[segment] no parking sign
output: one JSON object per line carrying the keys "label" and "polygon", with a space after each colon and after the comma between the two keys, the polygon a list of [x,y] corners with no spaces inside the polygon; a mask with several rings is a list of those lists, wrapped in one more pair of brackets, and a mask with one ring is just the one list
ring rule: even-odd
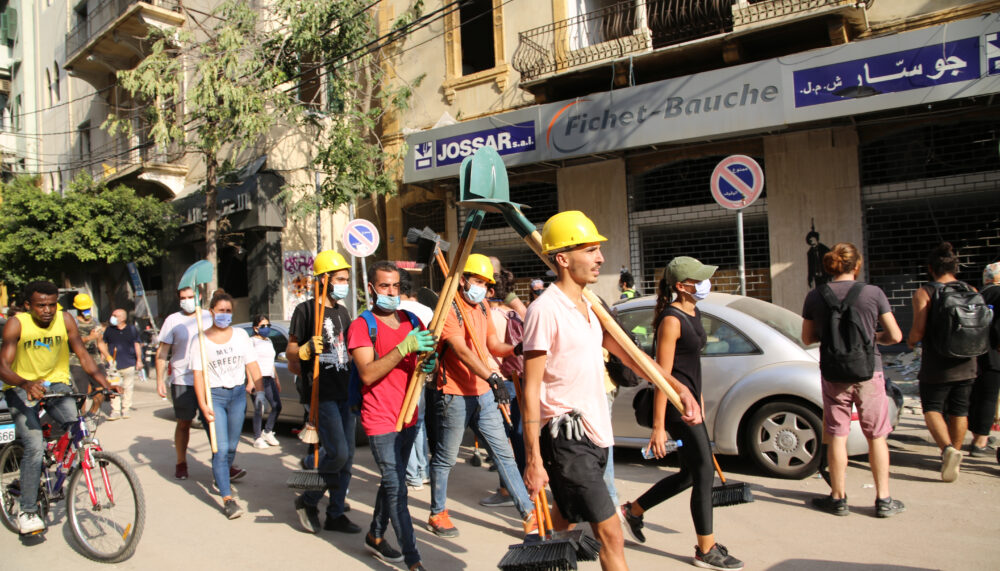
{"label": "no parking sign", "polygon": [[763,171],[757,162],[748,156],[740,155],[732,155],[721,161],[714,169],[710,181],[711,192],[717,203],[728,209],[737,210],[747,207],[751,204],[760,196],[764,183]]}
{"label": "no parking sign", "polygon": [[363,258],[373,254],[376,250],[380,242],[379,234],[376,228],[370,221],[363,219],[354,219],[348,223],[343,233],[342,239],[344,247],[351,255]]}

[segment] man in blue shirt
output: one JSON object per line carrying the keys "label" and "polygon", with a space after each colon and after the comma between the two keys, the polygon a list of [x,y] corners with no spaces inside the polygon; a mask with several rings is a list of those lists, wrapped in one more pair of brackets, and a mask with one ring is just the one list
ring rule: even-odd
{"label": "man in blue shirt", "polygon": [[117,420],[121,418],[128,418],[131,407],[135,383],[139,368],[144,366],[141,360],[142,354],[138,330],[134,326],[127,323],[127,312],[123,309],[115,309],[99,343],[99,349],[104,358],[110,363],[108,379],[113,379],[113,372],[116,368],[121,377],[122,397],[111,401],[113,411],[108,420]]}

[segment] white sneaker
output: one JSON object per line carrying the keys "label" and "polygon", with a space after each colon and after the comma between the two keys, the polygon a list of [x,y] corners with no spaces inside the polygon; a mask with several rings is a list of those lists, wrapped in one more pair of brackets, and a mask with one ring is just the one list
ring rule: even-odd
{"label": "white sneaker", "polygon": [[279,446],[279,442],[272,431],[265,431],[262,433],[262,437],[266,443],[272,446]]}
{"label": "white sneaker", "polygon": [[263,436],[256,439],[253,444],[253,447],[259,449],[265,449],[269,447],[268,443]]}
{"label": "white sneaker", "polygon": [[37,513],[33,512],[21,512],[18,517],[19,532],[23,535],[37,533],[45,530],[46,528],[45,523]]}

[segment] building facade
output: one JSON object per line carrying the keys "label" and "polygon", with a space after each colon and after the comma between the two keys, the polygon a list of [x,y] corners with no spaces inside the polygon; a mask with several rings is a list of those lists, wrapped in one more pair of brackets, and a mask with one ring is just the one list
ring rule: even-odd
{"label": "building facade", "polygon": [[[533,207],[526,214],[537,224],[558,210],[579,209],[588,214],[610,241],[602,247],[607,261],[596,291],[614,300],[619,269],[630,268],[642,292],[651,294],[665,264],[676,255],[690,255],[721,267],[714,281],[717,290],[738,293],[737,216],[714,201],[709,183],[717,163],[731,155],[747,155],[763,166],[763,196],[743,211],[747,293],[799,312],[806,292],[817,284],[809,262],[838,241],[855,242],[865,254],[865,278],[886,290],[904,327],[909,325],[909,295],[926,277],[925,258],[931,247],[946,239],[961,249],[963,279],[977,284],[983,265],[998,259],[998,153],[1000,117],[992,100],[1000,89],[1000,1],[937,2],[813,0],[707,1],[688,13],[671,0],[511,2],[483,0],[443,22],[438,36],[405,55],[399,70],[443,54],[443,66],[412,67],[428,74],[416,92],[427,105],[399,119],[409,150],[399,199],[401,215],[386,228],[391,237],[426,219],[454,238],[462,212],[455,205],[458,163],[480,145],[496,146],[509,168],[512,200]],[[545,271],[497,215],[487,215],[477,250],[500,256],[523,284]],[[493,37],[493,66],[465,53],[482,48],[483,38]]]}

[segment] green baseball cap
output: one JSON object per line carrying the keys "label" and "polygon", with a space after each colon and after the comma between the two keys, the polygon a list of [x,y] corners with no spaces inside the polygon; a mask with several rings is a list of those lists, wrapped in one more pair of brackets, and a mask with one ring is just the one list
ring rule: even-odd
{"label": "green baseball cap", "polygon": [[664,277],[673,282],[682,282],[689,279],[701,281],[711,278],[719,266],[707,265],[703,264],[698,260],[692,257],[684,256],[679,256],[671,260],[664,272]]}

